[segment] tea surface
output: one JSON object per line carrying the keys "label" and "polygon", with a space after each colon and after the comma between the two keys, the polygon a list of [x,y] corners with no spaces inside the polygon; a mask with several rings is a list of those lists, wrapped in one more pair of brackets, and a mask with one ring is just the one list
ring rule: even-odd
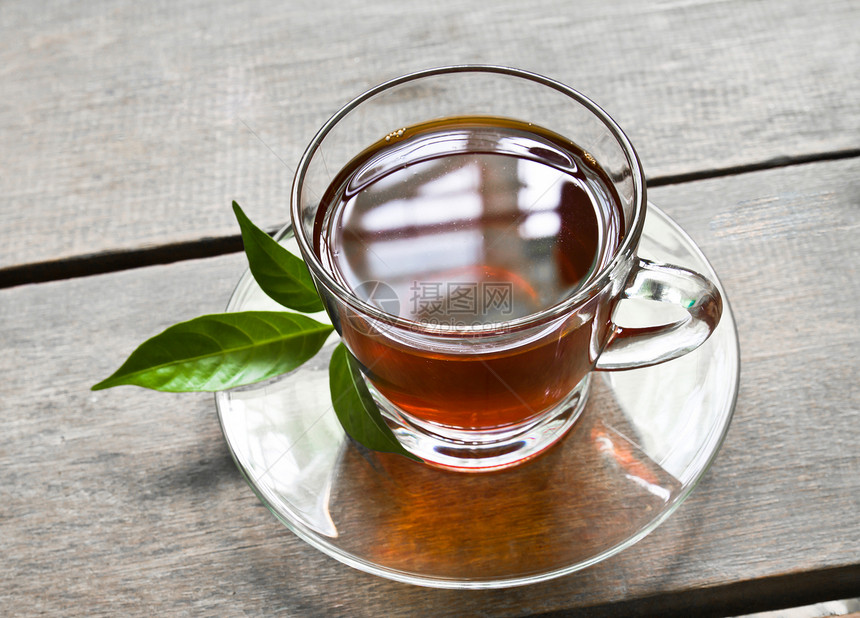
{"label": "tea surface", "polygon": [[503,119],[455,118],[412,127],[392,134],[357,157],[331,184],[318,225],[319,256],[332,274],[358,296],[391,313],[419,322],[464,325],[501,322],[535,313],[570,296],[608,262],[620,242],[623,226],[610,183],[586,153],[555,135],[526,124]]}

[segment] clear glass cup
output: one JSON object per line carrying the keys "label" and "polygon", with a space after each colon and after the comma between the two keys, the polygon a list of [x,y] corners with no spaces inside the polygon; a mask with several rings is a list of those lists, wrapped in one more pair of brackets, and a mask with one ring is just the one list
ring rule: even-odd
{"label": "clear glass cup", "polygon": [[[340,109],[315,136],[301,160],[293,186],[291,212],[297,243],[336,330],[362,367],[366,381],[399,441],[429,464],[461,471],[490,471],[519,464],[538,455],[560,439],[576,421],[588,398],[591,371],[639,368],[676,358],[702,345],[719,322],[723,304],[716,286],[701,275],[675,266],[651,263],[636,256],[647,207],[644,172],[631,143],[614,121],[591,100],[563,84],[535,74],[506,67],[458,66],[427,70],[394,79],[364,93]],[[624,230],[618,245],[580,287],[554,304],[512,319],[449,324],[404,317],[391,310],[392,295],[377,293],[398,288],[382,274],[366,285],[351,287],[333,272],[320,247],[318,216],[334,177],[361,152],[384,136],[398,137],[411,128],[438,119],[459,117],[513,119],[546,129],[578,146],[601,167],[616,196]],[[613,320],[616,309],[630,299],[659,301],[667,307],[665,324],[626,327]]]}

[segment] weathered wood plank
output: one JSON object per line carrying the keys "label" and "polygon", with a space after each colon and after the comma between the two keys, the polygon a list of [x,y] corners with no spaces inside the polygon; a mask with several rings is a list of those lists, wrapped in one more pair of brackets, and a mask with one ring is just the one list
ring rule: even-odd
{"label": "weathered wood plank", "polygon": [[802,598],[815,586],[829,594],[857,590],[860,549],[860,407],[856,378],[860,365],[857,186],[860,160],[809,165],[661,188],[651,196],[697,240],[720,273],[739,323],[742,355],[741,389],[732,429],[714,466],[685,505],[651,536],[613,559],[571,576],[527,588],[481,592],[436,591],[392,583],[345,567],[299,541],[260,505],[231,462],[210,396],[157,394],[129,387],[94,393],[86,389],[114,369],[138,342],[176,321],[222,309],[244,265],[239,255],[0,290],[0,330],[3,415],[0,419],[0,554],[4,559],[4,577],[0,578],[0,613],[135,614],[187,613],[369,616],[384,615],[522,615],[646,599],[643,606],[623,605],[625,613],[687,603],[712,604],[731,597],[735,608]]}
{"label": "weathered wood plank", "polygon": [[314,131],[334,109],[366,87],[404,72],[435,65],[473,62],[517,65],[560,79],[593,96],[626,128],[652,177],[755,163],[781,157],[857,149],[860,132],[860,38],[860,6],[852,0],[826,0],[811,10],[808,2],[695,1],[654,3],[545,0],[483,3],[397,1],[233,2],[54,2],[4,3],[0,10],[0,77],[3,93],[0,108],[0,212],[3,223],[0,268],[96,252],[131,249],[238,233],[228,203],[239,199],[253,219],[268,228],[285,222],[291,171]]}

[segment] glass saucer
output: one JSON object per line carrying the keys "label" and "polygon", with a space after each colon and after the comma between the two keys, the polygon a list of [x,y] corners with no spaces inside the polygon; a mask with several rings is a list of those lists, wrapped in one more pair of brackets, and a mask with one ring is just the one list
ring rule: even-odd
{"label": "glass saucer", "polygon": [[[216,404],[222,428],[233,457],[254,492],[279,520],[310,545],[352,567],[397,581],[442,588],[500,588],[537,582],[568,574],[606,559],[639,541],[667,518],[690,493],[714,459],[729,426],[738,390],[739,354],[736,326],[727,300],[721,323],[708,341],[697,350],[677,360],[644,369],[593,373],[591,396],[579,420],[560,443],[532,462],[504,471],[476,475],[449,472],[416,463],[398,456],[367,451],[346,437],[332,409],[328,385],[328,359],[338,340],[336,332],[316,357],[290,374],[259,384],[216,394]],[[648,259],[685,266],[708,276],[719,285],[717,276],[695,243],[663,212],[650,204],[638,255]],[[280,308],[261,292],[247,271],[229,301],[228,311]],[[297,253],[289,227],[280,234],[281,243]],[[636,307],[637,322],[647,313],[648,306]],[[621,323],[630,324],[630,315],[618,317]]]}

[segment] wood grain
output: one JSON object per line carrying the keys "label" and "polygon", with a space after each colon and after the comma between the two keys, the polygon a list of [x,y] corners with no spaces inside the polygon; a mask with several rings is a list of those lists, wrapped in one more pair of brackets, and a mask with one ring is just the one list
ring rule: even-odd
{"label": "wood grain", "polygon": [[652,199],[682,224],[708,255],[722,279],[738,321],[742,359],[741,391],[729,436],[711,471],[680,510],[644,541],[612,559],[574,575],[524,588],[483,592],[437,591],[393,583],[343,566],[297,539],[262,507],[235,469],[220,433],[211,396],[158,394],[129,387],[94,393],[88,387],[111,372],[140,341],[177,321],[222,308],[245,264],[241,255],[0,290],[0,330],[3,415],[0,419],[0,553],[5,559],[0,585],[0,614],[156,614],[344,616],[519,616],[579,609],[585,615],[711,615],[749,611],[860,593],[860,403],[856,377],[860,368],[858,225],[860,160],[806,165],[652,190]]}
{"label": "wood grain", "polygon": [[0,268],[104,252],[132,250],[237,234],[228,204],[236,198],[258,224],[271,228],[287,221],[288,189],[301,151],[320,124],[345,101],[370,86],[398,74],[430,66],[469,62],[507,64],[541,72],[575,86],[601,103],[629,134],[652,178],[856,149],[860,132],[860,38],[860,5],[852,0],[827,0],[810,9],[809,2],[673,1],[654,3],[544,0],[499,2],[321,0],[284,3],[271,0],[167,2],[97,1],[80,3],[51,0],[39,3],[7,2],[0,7],[0,171],[0,216],[3,222]]}

